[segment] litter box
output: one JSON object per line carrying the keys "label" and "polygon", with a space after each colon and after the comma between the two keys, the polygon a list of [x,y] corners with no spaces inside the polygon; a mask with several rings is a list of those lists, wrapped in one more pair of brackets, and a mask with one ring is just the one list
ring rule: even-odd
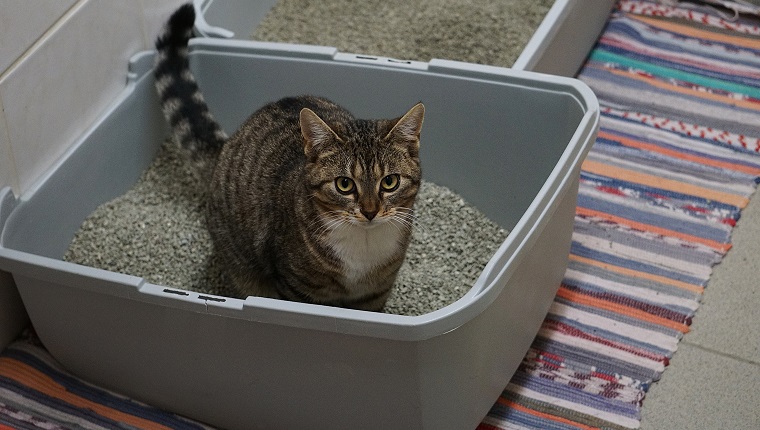
{"label": "litter box", "polygon": [[[533,71],[561,76],[573,77],[580,69],[596,41],[616,0],[556,0],[512,66],[513,69]],[[276,0],[261,0],[254,2],[247,0],[193,0],[197,13],[195,32],[205,37],[232,38],[245,40],[254,28],[264,20],[268,11],[275,5]],[[398,61],[393,59],[381,58],[378,61]]]}
{"label": "litter box", "polygon": [[421,99],[427,105],[421,152],[424,178],[452,189],[494,221],[511,231],[466,295],[449,306],[421,316],[402,316],[251,297],[244,300],[206,295],[148,283],[141,278],[62,262],[61,258],[78,226],[98,205],[128,191],[153,158],[168,133],[153,86],[153,52],[140,53],[131,60],[127,88],[54,167],[25,194],[16,198],[7,187],[0,192],[0,270],[11,272],[38,335],[51,354],[69,370],[95,383],[156,406],[224,428],[474,429],[507,384],[537,332],[564,274],[570,245],[581,162],[595,139],[600,111],[594,93],[578,80],[509,69],[446,61],[390,63],[341,53],[332,48],[193,38],[189,52],[192,67],[214,115],[230,133],[257,107],[286,95],[309,93],[327,96],[361,117],[393,117]]}

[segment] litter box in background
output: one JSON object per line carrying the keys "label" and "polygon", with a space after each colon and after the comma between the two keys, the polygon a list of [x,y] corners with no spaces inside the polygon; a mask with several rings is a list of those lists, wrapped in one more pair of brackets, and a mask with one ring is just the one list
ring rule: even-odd
{"label": "litter box in background", "polygon": [[[574,77],[585,61],[607,20],[610,12],[617,0],[556,0],[512,66],[513,69],[533,71],[561,76]],[[200,36],[247,40],[255,27],[265,19],[267,13],[275,4],[277,0],[193,0],[197,16],[195,30]],[[398,61],[386,58],[373,58],[376,62]]]}
{"label": "litter box in background", "polygon": [[258,106],[287,95],[310,93],[329,97],[361,117],[392,117],[422,99],[427,107],[421,154],[424,178],[450,188],[510,232],[466,296],[449,306],[421,316],[402,316],[251,297],[244,300],[206,295],[147,283],[144,279],[63,262],[62,257],[79,225],[97,206],[129,190],[153,158],[168,133],[153,86],[153,52],[139,53],[131,62],[127,88],[56,165],[31,190],[16,199],[7,187],[0,195],[0,269],[12,273],[35,329],[46,347],[67,369],[93,382],[157,406],[224,428],[475,428],[506,385],[537,332],[564,274],[570,245],[581,162],[595,139],[600,111],[594,93],[577,80],[493,67],[437,60],[399,64],[367,62],[329,48],[211,39],[191,39],[189,54],[192,68],[215,116],[230,133]]}

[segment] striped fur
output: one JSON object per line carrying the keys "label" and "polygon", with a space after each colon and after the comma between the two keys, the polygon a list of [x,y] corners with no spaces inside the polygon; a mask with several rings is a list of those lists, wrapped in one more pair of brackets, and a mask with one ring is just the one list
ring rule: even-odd
{"label": "striped fur", "polygon": [[405,116],[392,120],[356,120],[348,111],[326,99],[310,96],[290,97],[268,104],[256,112],[228,139],[210,113],[188,64],[187,46],[194,20],[194,8],[188,4],[178,9],[169,20],[164,33],[156,42],[157,52],[155,79],[164,114],[171,125],[174,140],[205,165],[211,159],[215,164],[208,194],[207,224],[217,255],[242,295],[253,295],[370,310],[381,310],[389,295],[409,243],[414,216],[413,206],[420,183],[419,138],[424,112],[422,103],[415,105]]}
{"label": "striped fur", "polygon": [[195,13],[192,4],[185,4],[174,13],[166,24],[163,34],[156,41],[157,52],[154,71],[155,84],[161,103],[164,115],[172,128],[172,136],[176,142],[193,153],[218,152],[228,137],[212,116],[194,77],[190,71],[187,53],[187,45],[192,33],[192,29],[195,19]]}

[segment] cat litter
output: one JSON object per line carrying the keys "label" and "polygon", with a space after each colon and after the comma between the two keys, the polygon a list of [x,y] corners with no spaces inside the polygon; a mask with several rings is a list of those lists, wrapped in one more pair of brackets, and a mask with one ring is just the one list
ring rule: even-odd
{"label": "cat litter", "polygon": [[[343,51],[395,58],[428,61],[435,58],[456,60],[507,67],[511,67],[553,4],[554,0],[463,1],[457,0],[430,0],[410,2],[406,0],[363,1],[339,0],[328,2],[315,2],[307,0],[279,0],[249,36],[254,40],[274,42],[303,43],[333,46]],[[378,34],[393,34],[394,40],[374,37]],[[216,25],[226,25],[229,20],[214,20]],[[493,49],[493,39],[499,40],[498,49]],[[229,4],[218,6],[232,9],[235,5]]]}
{"label": "cat litter", "polygon": [[[163,145],[159,155],[133,188],[123,195],[100,206],[82,224],[63,260],[92,267],[141,277],[156,284],[221,296],[237,297],[239,293],[231,287],[214,255],[210,237],[205,228],[204,179],[191,169],[173,145]],[[507,236],[507,232],[447,188],[423,181],[415,207],[417,220],[405,262],[400,271],[393,292],[383,311],[403,315],[421,315],[449,305],[464,295],[475,281],[492,255]]]}

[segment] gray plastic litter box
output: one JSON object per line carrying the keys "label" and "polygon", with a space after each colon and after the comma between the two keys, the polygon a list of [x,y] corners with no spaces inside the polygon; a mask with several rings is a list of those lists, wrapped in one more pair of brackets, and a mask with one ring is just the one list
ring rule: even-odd
{"label": "gray plastic litter box", "polygon": [[194,38],[190,48],[191,66],[214,114],[230,133],[257,107],[286,95],[310,93],[326,96],[346,106],[359,117],[392,117],[422,99],[427,109],[422,148],[424,178],[452,189],[511,232],[465,297],[442,309],[415,318],[251,297],[244,300],[210,296],[147,283],[144,279],[63,262],[61,258],[83,219],[100,204],[126,192],[149,164],[168,132],[153,87],[153,52],[140,53],[131,60],[128,86],[108,111],[30,191],[16,199],[7,187],[0,195],[0,270],[11,271],[34,326],[45,346],[67,369],[95,383],[149,403],[224,428],[299,428],[464,429],[476,427],[509,381],[538,330],[564,274],[569,251],[581,162],[595,139],[600,111],[594,94],[581,82],[573,79],[449,61],[394,63],[341,53],[329,48]]}
{"label": "gray plastic litter box", "polygon": [[[603,27],[616,0],[556,0],[512,66],[513,69],[533,71],[561,76],[574,76],[578,72],[595,43]],[[253,29],[264,20],[268,11],[276,4],[277,0],[193,0],[197,12],[196,33],[206,37],[233,38],[243,40],[248,39]]]}

